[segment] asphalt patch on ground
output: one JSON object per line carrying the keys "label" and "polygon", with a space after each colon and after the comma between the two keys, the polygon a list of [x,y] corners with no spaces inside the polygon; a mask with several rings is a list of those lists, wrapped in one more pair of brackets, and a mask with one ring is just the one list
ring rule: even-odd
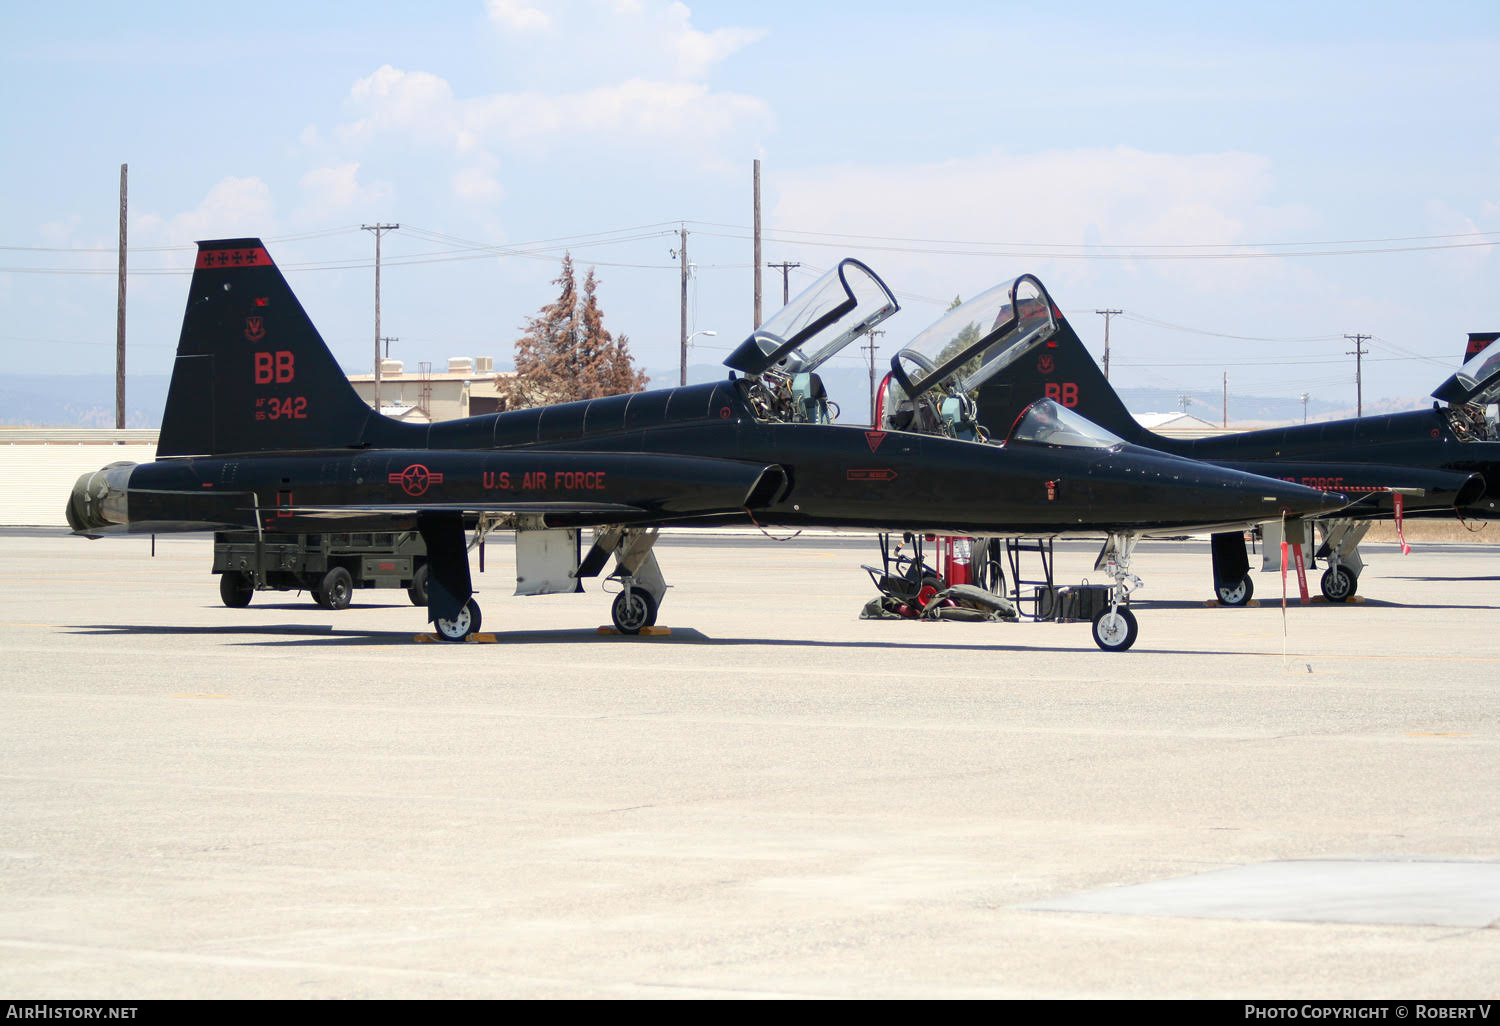
{"label": "asphalt patch on ground", "polygon": [[1500,923],[1500,863],[1424,860],[1300,860],[1271,862],[1080,894],[1019,906],[1028,909],[1125,915],[1485,928]]}

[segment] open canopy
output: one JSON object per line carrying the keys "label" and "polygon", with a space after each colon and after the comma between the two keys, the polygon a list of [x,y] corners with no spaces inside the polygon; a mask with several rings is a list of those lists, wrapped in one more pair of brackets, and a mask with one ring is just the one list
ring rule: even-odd
{"label": "open canopy", "polygon": [[1049,338],[1057,329],[1053,302],[1039,281],[1029,273],[996,286],[955,308],[917,336],[891,359],[893,375],[907,395],[914,398],[932,387],[947,386],[958,392],[969,392]]}
{"label": "open canopy", "polygon": [[1431,394],[1434,398],[1445,402],[1487,405],[1500,399],[1500,340],[1492,342],[1464,363],[1460,370],[1451,376]]}
{"label": "open canopy", "polygon": [[812,371],[860,335],[895,313],[900,307],[888,287],[869,267],[857,260],[846,257],[765,322],[723,362],[732,369],[754,375],[775,368],[792,374]]}

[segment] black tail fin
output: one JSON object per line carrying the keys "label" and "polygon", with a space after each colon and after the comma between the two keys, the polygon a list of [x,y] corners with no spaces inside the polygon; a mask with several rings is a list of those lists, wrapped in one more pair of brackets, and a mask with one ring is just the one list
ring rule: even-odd
{"label": "black tail fin", "polygon": [[1032,402],[1041,398],[1049,398],[1073,410],[1128,442],[1159,448],[1159,442],[1132,417],[1070,325],[1059,313],[1057,317],[1058,332],[1046,343],[1000,372],[979,390],[978,402],[981,419],[993,436],[1004,437],[1018,415]]}
{"label": "black tail fin", "polygon": [[1466,348],[1462,362],[1466,362],[1496,340],[1500,338],[1500,333],[1494,332],[1468,333]]}
{"label": "black tail fin", "polygon": [[358,396],[259,239],[200,241],[160,435],[158,456],[178,456],[356,447],[375,443],[371,432],[387,437],[406,427],[380,417]]}

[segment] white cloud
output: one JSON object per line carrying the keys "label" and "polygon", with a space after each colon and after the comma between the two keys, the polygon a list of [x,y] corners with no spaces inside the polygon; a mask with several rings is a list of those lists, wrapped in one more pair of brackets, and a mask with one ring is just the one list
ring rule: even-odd
{"label": "white cloud", "polygon": [[273,234],[275,204],[268,186],[258,178],[227,177],[213,186],[198,205],[191,210],[165,217],[155,214],[145,214],[135,223],[144,234],[172,245],[181,245],[205,239],[245,236],[264,236]]}
{"label": "white cloud", "polygon": [[530,6],[518,0],[487,0],[486,8],[492,21],[501,26],[523,32],[551,30],[553,22],[550,15],[536,6]]}
{"label": "white cloud", "polygon": [[350,105],[367,113],[365,117],[339,128],[338,135],[343,142],[365,142],[378,135],[395,133],[416,142],[453,144],[457,141],[460,104],[455,103],[451,89],[446,80],[426,72],[408,72],[386,64],[371,75],[355,82],[349,97]]}
{"label": "white cloud", "polygon": [[82,216],[77,214],[73,214],[63,219],[44,223],[39,230],[43,240],[52,246],[62,246],[72,242],[75,233],[82,225]]}
{"label": "white cloud", "polygon": [[[526,69],[522,80],[534,83],[543,81],[593,84],[643,77],[689,80],[704,79],[716,64],[766,35],[761,28],[723,27],[705,31],[692,25],[693,13],[684,3],[655,0],[555,0],[546,12],[517,0],[490,0],[486,7],[491,21],[501,31],[502,45],[513,44],[517,52],[510,55]],[[540,39],[537,30],[548,30],[545,42]]]}
{"label": "white cloud", "polygon": [[[993,261],[974,259],[968,263],[1011,268],[989,276],[997,281],[1023,271],[1038,271],[1065,282],[1086,276],[1093,261],[1061,258],[1085,244],[1138,246],[1143,252],[1171,253],[1147,248],[1199,245],[1243,248],[1261,233],[1248,228],[1272,220],[1281,228],[1299,215],[1263,206],[1272,185],[1268,160],[1253,154],[1229,153],[1182,156],[1120,147],[1013,155],[996,152],[937,164],[834,168],[783,177],[772,223],[813,231],[986,243],[1001,251]],[[1241,291],[1264,285],[1268,276],[1281,273],[1266,260],[1233,261],[1234,274],[1225,274],[1229,260],[1152,260],[1121,264],[1112,260],[1100,262],[1133,274],[1149,273],[1198,288]],[[915,247],[896,244],[899,251],[880,256],[881,266],[907,265],[914,276],[929,277],[932,256],[898,252]]]}
{"label": "white cloud", "polygon": [[692,14],[683,3],[671,3],[657,24],[664,43],[675,56],[678,73],[686,78],[697,78],[706,75],[711,67],[745,46],[757,41],[766,34],[763,30],[739,28],[721,28],[707,33],[694,29],[689,23]]}
{"label": "white cloud", "polygon": [[461,199],[472,202],[491,202],[504,197],[504,189],[496,177],[488,170],[478,167],[470,167],[461,169],[453,174],[450,181],[453,193]]}
{"label": "white cloud", "polygon": [[448,181],[453,195],[464,202],[491,203],[506,193],[495,172],[502,155],[519,151],[530,157],[585,146],[593,153],[639,154],[683,168],[719,169],[727,152],[741,153],[775,124],[769,106],[757,97],[713,89],[705,79],[719,62],[764,35],[760,30],[731,27],[696,29],[688,6],[651,0],[488,0],[486,7],[505,66],[524,87],[459,97],[446,77],[424,70],[410,70],[387,64],[354,82],[345,101],[348,119],[325,132],[309,127],[301,138],[321,167],[303,180],[304,191],[332,207],[363,194],[353,176],[356,156],[366,167],[387,167],[394,149],[432,164],[430,178]]}
{"label": "white cloud", "polygon": [[355,84],[349,100],[364,116],[338,129],[338,137],[347,144],[365,144],[380,138],[393,138],[484,156],[487,149],[516,145],[537,148],[575,139],[582,133],[617,143],[646,146],[673,144],[690,148],[749,129],[764,130],[772,123],[769,108],[755,97],[711,91],[705,84],[637,79],[573,93],[520,92],[457,100],[446,81],[427,72],[407,72],[387,65]]}
{"label": "white cloud", "polygon": [[307,172],[301,180],[304,201],[302,214],[317,219],[336,211],[359,205],[365,205],[388,199],[393,192],[388,183],[377,183],[367,186],[361,185],[358,180],[359,163],[351,162],[336,166],[320,168]]}
{"label": "white cloud", "polygon": [[527,93],[496,96],[471,104],[465,121],[483,137],[500,142],[539,144],[583,133],[617,142],[697,144],[730,135],[748,125],[763,127],[772,120],[766,104],[750,96],[713,92],[702,84],[634,79],[577,93],[554,95]]}

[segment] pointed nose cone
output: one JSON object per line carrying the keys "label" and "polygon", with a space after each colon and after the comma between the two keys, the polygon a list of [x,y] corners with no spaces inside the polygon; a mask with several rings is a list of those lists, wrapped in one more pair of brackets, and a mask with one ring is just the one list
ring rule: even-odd
{"label": "pointed nose cone", "polygon": [[1341,494],[1323,491],[1292,482],[1183,458],[1152,454],[1142,457],[1150,463],[1149,473],[1143,474],[1143,486],[1157,480],[1166,488],[1140,490],[1176,509],[1183,518],[1199,525],[1245,525],[1279,519],[1284,516],[1316,516],[1330,513],[1348,506],[1349,500]]}

